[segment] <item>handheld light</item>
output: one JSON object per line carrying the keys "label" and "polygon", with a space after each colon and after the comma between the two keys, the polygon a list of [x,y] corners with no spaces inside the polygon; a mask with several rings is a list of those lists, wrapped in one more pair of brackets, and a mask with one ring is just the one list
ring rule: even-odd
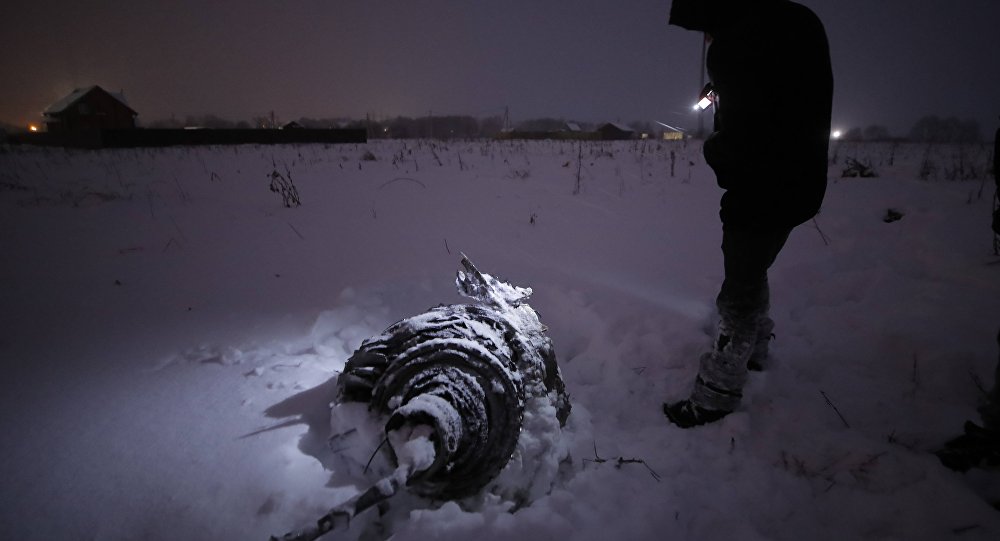
{"label": "handheld light", "polygon": [[716,103],[717,95],[712,84],[708,83],[703,89],[699,96],[699,100],[694,107],[694,111],[703,111]]}

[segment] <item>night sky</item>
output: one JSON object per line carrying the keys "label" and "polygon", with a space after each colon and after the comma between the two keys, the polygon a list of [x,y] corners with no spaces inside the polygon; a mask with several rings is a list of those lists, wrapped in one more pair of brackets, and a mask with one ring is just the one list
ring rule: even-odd
{"label": "night sky", "polygon": [[[660,121],[689,128],[697,124],[689,109],[699,88],[700,35],[667,25],[670,0],[516,0],[463,2],[456,0],[140,0],[122,1],[7,0],[0,23],[0,121],[21,126],[41,120],[40,111],[77,87],[95,84],[124,93],[142,122],[209,113],[239,121],[274,110],[280,119],[446,114],[501,115],[507,105],[514,121],[547,116],[589,121]],[[823,19],[830,39],[835,77],[834,126],[842,129],[878,124],[905,135],[917,118],[929,114],[977,120],[990,140],[1000,115],[1000,0],[800,0]]]}

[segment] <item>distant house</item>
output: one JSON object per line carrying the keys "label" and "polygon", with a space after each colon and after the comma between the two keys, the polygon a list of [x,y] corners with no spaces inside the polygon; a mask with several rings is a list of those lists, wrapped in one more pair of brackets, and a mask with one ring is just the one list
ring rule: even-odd
{"label": "distant house", "polygon": [[303,129],[304,127],[299,123],[295,121],[291,121],[281,126],[280,129]]}
{"label": "distant house", "polygon": [[626,140],[634,138],[634,131],[626,126],[613,122],[609,122],[600,126],[597,130],[602,140]]}
{"label": "distant house", "polygon": [[679,141],[684,139],[684,132],[678,128],[668,126],[662,133],[662,139],[670,141]]}
{"label": "distant house", "polygon": [[566,125],[565,130],[569,132],[575,133],[579,133],[583,132],[583,130],[579,123],[573,122],[567,122]]}
{"label": "distant house", "polygon": [[127,103],[122,95],[108,92],[97,85],[78,89],[54,103],[43,112],[48,133],[58,135],[69,135],[113,129],[134,129],[137,113]]}

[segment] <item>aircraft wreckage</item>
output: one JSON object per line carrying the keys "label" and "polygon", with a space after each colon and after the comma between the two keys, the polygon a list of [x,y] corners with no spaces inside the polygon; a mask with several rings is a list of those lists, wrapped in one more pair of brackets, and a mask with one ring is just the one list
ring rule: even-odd
{"label": "aircraft wreckage", "polygon": [[[464,256],[455,282],[460,293],[476,302],[469,304],[443,305],[393,324],[380,335],[365,340],[348,361],[338,380],[338,398],[333,405],[335,421],[337,409],[367,405],[368,415],[380,424],[381,442],[365,451],[390,465],[387,474],[347,501],[336,506],[314,523],[272,541],[303,541],[316,539],[332,531],[346,529],[352,518],[375,505],[382,508],[401,490],[431,501],[469,499],[486,491],[527,504],[533,491],[531,486],[554,482],[555,473],[547,469],[549,479],[533,465],[566,450],[553,449],[571,409],[551,342],[536,312],[527,304],[532,289],[513,286],[479,270]],[[511,470],[520,470],[522,475],[506,475]],[[341,434],[355,433],[340,426]]]}

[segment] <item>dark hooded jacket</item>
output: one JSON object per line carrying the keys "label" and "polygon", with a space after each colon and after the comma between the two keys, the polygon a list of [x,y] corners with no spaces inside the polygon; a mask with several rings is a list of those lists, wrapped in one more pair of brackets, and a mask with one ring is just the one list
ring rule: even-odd
{"label": "dark hooded jacket", "polygon": [[720,213],[724,228],[755,229],[791,228],[813,217],[819,210],[825,192],[832,103],[833,82],[828,43],[823,25],[810,9],[787,0],[673,0],[669,24],[709,34],[712,39],[707,58],[707,70],[717,96],[714,133],[705,141],[704,154],[724,191]]}

